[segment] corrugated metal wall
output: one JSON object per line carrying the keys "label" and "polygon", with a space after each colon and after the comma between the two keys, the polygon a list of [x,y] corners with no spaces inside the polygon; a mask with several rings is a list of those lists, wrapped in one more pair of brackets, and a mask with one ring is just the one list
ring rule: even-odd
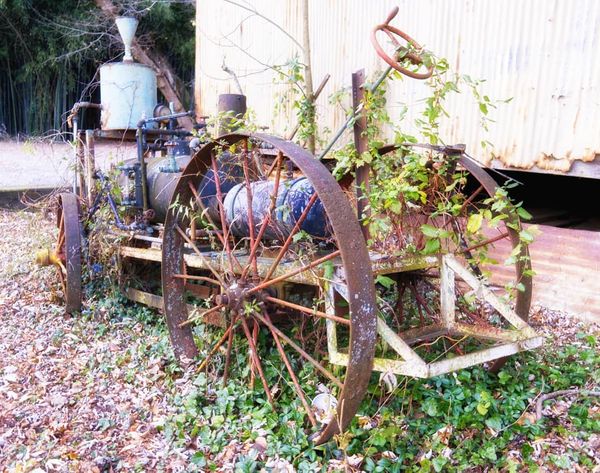
{"label": "corrugated metal wall", "polygon": [[[310,5],[310,26],[315,87],[327,72],[333,76],[318,103],[321,130],[335,130],[344,120],[344,110],[329,105],[327,96],[344,87],[349,88],[351,72],[364,67],[368,74],[383,68],[383,64],[376,56],[368,39],[373,26],[383,21],[394,6],[400,6],[400,12],[393,23],[437,55],[448,59],[455,71],[486,80],[481,90],[494,99],[513,99],[492,112],[493,122],[488,133],[481,131],[478,106],[466,91],[448,102],[450,116],[442,122],[441,137],[445,143],[465,143],[472,154],[487,162],[496,157],[500,166],[569,172],[573,160],[593,161],[600,152],[600,2],[593,0],[515,0],[493,1],[455,0],[382,0],[374,1],[342,0],[312,1]],[[201,3],[201,53],[203,112],[214,113],[217,93],[236,92],[232,79],[221,69],[223,63],[236,72],[259,124],[278,134],[283,134],[295,125],[286,98],[287,86],[278,85],[270,65],[282,64],[300,52],[299,45],[273,24],[248,10],[257,10],[302,44],[302,4],[297,0],[213,0]],[[417,80],[405,79],[391,83],[387,95],[389,113],[396,119],[405,104],[409,106],[408,123],[420,112],[427,88]],[[487,139],[495,145],[494,152],[482,150],[479,143]],[[582,173],[592,175],[590,164]],[[275,114],[275,104],[279,104],[279,112]]]}

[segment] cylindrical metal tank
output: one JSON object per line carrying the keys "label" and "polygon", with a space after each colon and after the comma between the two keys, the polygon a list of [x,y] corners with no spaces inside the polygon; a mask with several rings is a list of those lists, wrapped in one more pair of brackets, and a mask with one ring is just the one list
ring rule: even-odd
{"label": "cylindrical metal tank", "polygon": [[[155,211],[154,221],[159,222],[163,222],[165,218],[172,198],[173,192],[182,173],[164,172],[160,169],[168,165],[170,158],[168,157],[161,157],[150,160],[147,165],[147,179],[149,207]],[[180,168],[184,168],[192,158],[188,155],[175,156],[176,165]]]}
{"label": "cylindrical metal tank", "polygon": [[151,118],[157,102],[157,84],[155,72],[149,67],[141,64],[130,62],[104,64],[100,69],[101,117],[101,129],[106,130],[122,130],[136,128],[138,122],[143,118]]}
{"label": "cylindrical metal tank", "polygon": [[[306,178],[302,177],[280,184],[276,201],[275,209],[271,217],[271,222],[267,227],[264,237],[265,240],[282,239],[287,237],[304,211],[315,190]],[[249,218],[247,193],[245,182],[235,185],[227,194],[224,203],[226,219],[232,233],[238,237],[249,236]],[[271,204],[271,196],[274,191],[274,181],[258,181],[250,184],[252,191],[252,215],[255,228],[253,233],[257,235],[263,221],[268,215]],[[331,231],[325,211],[320,199],[317,198],[299,229],[314,237],[325,238],[331,235]]]}
{"label": "cylindrical metal tank", "polygon": [[[148,198],[150,206],[155,212],[154,221],[160,222],[164,220],[172,198],[172,193],[181,174],[180,172],[163,172],[170,163],[170,157],[166,156],[150,160],[147,165]],[[218,173],[221,191],[224,196],[237,184],[244,180],[243,168],[239,165],[236,156],[224,151],[217,159]],[[215,176],[212,169],[208,169],[197,187],[197,191],[202,201],[202,205],[207,209],[211,218],[216,222],[220,222]],[[191,155],[185,153],[184,146],[180,146],[182,153],[173,150],[176,166],[182,170],[191,160]]]}

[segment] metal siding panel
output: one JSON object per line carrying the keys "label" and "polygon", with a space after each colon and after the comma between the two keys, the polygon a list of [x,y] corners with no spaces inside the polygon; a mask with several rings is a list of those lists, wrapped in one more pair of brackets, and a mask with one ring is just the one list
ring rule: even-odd
{"label": "metal siding panel", "polygon": [[[383,0],[375,2],[332,0],[325,2],[311,0],[310,8],[313,81],[316,86],[327,72],[333,76],[317,103],[320,129],[336,130],[344,120],[344,112],[328,103],[328,95],[350,84],[350,73],[364,66],[368,75],[384,68],[368,41],[371,28],[382,21],[394,6],[400,6],[400,13],[393,23],[440,56],[447,57],[456,70],[475,78],[484,78],[483,92],[496,99],[514,98],[510,103],[501,105],[491,113],[495,121],[487,134],[480,129],[478,107],[466,92],[448,101],[449,118],[443,121],[439,134],[444,142],[464,142],[473,155],[487,163],[496,158],[501,166],[568,171],[573,159],[592,161],[600,151],[600,39],[600,2],[592,0],[555,1],[545,0],[516,0],[477,2],[470,0],[426,0],[418,2],[407,0]],[[206,40],[202,46],[202,89],[206,113],[214,113],[217,93],[234,91],[232,81],[221,69],[224,57],[229,67],[238,73],[250,106],[256,113],[258,124],[280,135],[292,128],[296,120],[289,105],[276,115],[272,104],[286,97],[287,87],[273,82],[274,72],[265,65],[282,64],[299,52],[299,48],[281,32],[265,20],[224,1],[206,3],[200,27]],[[255,0],[251,6],[288,31],[301,43],[301,1]],[[388,87],[388,107],[392,119],[397,119],[401,102],[410,106],[407,121],[419,116],[427,88],[416,80],[392,81]],[[485,138],[495,145],[494,151],[481,149],[480,143]],[[402,123],[407,130],[415,130],[410,124]]]}
{"label": "metal siding panel", "polygon": [[[531,254],[533,268],[536,274],[533,279],[533,301],[550,309],[572,313],[600,323],[600,280],[597,276],[600,272],[600,236],[598,232],[561,228],[539,225],[540,232],[529,247]],[[495,269],[491,280],[500,285],[509,282],[514,273],[509,267],[498,265]],[[491,257],[499,257],[501,261],[510,250],[507,240],[496,243],[490,254]]]}

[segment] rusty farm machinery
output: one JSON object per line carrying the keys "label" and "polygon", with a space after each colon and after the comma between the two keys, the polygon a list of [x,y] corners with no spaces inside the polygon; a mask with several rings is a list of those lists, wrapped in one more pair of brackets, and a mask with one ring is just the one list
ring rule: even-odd
{"label": "rusty farm machinery", "polygon": [[[315,156],[294,142],[265,134],[235,130],[210,139],[199,125],[197,133],[176,127],[177,114],[156,106],[156,86],[150,71],[126,58],[125,62],[106,65],[110,70],[101,72],[102,104],[80,104],[73,110],[87,106],[101,107],[103,128],[98,130],[74,130],[80,163],[76,193],[60,193],[57,216],[58,238],[55,249],[40,255],[40,261],[57,265],[68,313],[81,310],[83,267],[93,265],[92,232],[104,232],[122,273],[121,283],[128,298],[158,308],[164,313],[175,355],[183,364],[194,363],[226,379],[233,375],[232,352],[247,351],[246,371],[255,385],[264,387],[265,399],[276,405],[277,395],[264,374],[264,351],[278,355],[282,380],[298,397],[313,428],[315,443],[323,443],[346,427],[357,412],[374,372],[425,378],[484,363],[496,370],[507,356],[539,346],[543,341],[527,323],[532,282],[526,242],[520,239],[518,214],[507,210],[512,206],[491,176],[459,146],[391,145],[379,149],[374,159],[393,160],[397,176],[378,176],[374,164],[364,164],[339,179],[333,178],[331,160]],[[378,179],[402,178],[402,168],[419,163],[427,187],[404,181],[418,190],[419,200],[396,211],[397,225],[369,235],[365,192]],[[378,54],[390,65],[374,88],[394,69],[421,80],[433,72],[423,62],[417,42],[389,24],[395,12],[374,30],[372,39]],[[112,181],[93,165],[94,139],[137,140],[137,158],[122,164]],[[360,72],[353,75],[355,113],[341,131],[353,124],[358,154],[367,150],[360,102],[364,92],[364,76]],[[411,47],[401,63],[377,43],[377,31],[386,33],[399,51],[398,36]],[[221,96],[222,110],[239,115],[245,111],[245,97],[237,95]],[[493,265],[501,267],[502,282],[513,281],[512,285],[490,281],[487,270]],[[210,326],[217,332],[208,346],[196,330]],[[109,217],[104,225],[93,225],[102,210]],[[121,107],[126,107],[124,123],[119,123]],[[138,79],[135,89],[122,85]],[[298,375],[308,367],[313,376]],[[315,390],[317,383],[325,387],[319,395]],[[126,18],[120,28],[132,28]],[[409,161],[421,149],[418,161]]]}

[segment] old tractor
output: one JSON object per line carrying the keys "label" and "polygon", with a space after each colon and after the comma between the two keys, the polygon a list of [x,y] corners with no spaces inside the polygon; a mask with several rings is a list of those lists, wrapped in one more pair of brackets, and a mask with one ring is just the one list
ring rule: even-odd
{"label": "old tractor", "polygon": [[[131,299],[163,311],[176,357],[184,365],[206,370],[225,379],[233,375],[232,356],[245,349],[248,365],[239,370],[264,389],[265,400],[276,405],[277,393],[264,374],[264,353],[279,355],[281,381],[297,395],[315,432],[314,441],[320,444],[347,427],[359,408],[375,370],[388,378],[398,375],[427,378],[483,363],[496,370],[507,356],[540,346],[542,340],[527,323],[531,294],[531,268],[517,213],[489,173],[465,153],[464,147],[405,144],[385,146],[376,152],[372,164],[365,164],[337,179],[331,174],[334,163],[323,155],[316,157],[295,143],[275,136],[237,130],[209,139],[200,123],[195,132],[177,127],[177,114],[156,106],[156,82],[151,70],[126,58],[124,62],[101,66],[101,104],[78,104],[73,110],[88,106],[101,107],[102,129],[81,131],[74,127],[79,175],[75,193],[61,193],[58,203],[58,239],[55,251],[48,251],[39,259],[57,265],[68,313],[82,308],[82,268],[95,266],[90,234],[101,232],[120,269],[123,291]],[[394,69],[415,79],[426,79],[433,73],[420,55],[421,47],[405,33],[389,25],[396,12],[374,29],[372,40],[377,53],[390,65],[374,88]],[[379,180],[396,180],[405,193],[398,193],[394,222],[373,233],[365,221],[385,220],[385,215],[370,214],[367,191]],[[137,158],[120,164],[117,178],[110,178],[94,166],[93,143],[97,140],[137,141]],[[358,154],[366,152],[365,117],[360,105],[365,89],[362,72],[353,75],[355,112],[341,131],[353,126]],[[222,110],[237,118],[245,111],[245,96],[221,96]],[[387,54],[375,33],[383,32],[392,39],[396,54]],[[385,176],[375,163],[382,159],[395,163],[391,174]],[[131,37],[135,22],[124,18],[119,26]],[[418,173],[406,173],[407,167],[418,167]],[[210,343],[199,331],[214,335]],[[104,225],[94,225],[102,212]]]}

